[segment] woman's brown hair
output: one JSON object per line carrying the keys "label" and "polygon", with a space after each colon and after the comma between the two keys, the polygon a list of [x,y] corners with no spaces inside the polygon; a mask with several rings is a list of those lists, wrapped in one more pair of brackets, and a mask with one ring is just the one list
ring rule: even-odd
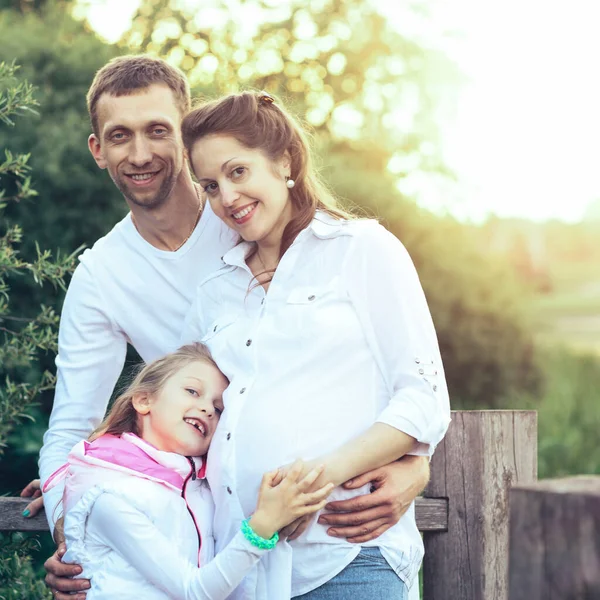
{"label": "woman's brown hair", "polygon": [[337,207],[337,201],[319,178],[312,164],[311,154],[306,133],[300,124],[270,95],[265,92],[245,91],[200,104],[184,118],[182,125],[183,141],[191,160],[194,143],[208,135],[223,135],[232,137],[245,147],[260,150],[272,161],[280,160],[288,151],[291,161],[291,176],[296,185],[289,191],[293,209],[293,216],[283,232],[280,253],[280,258],[290,246],[298,234],[310,224],[317,210],[321,210],[335,217],[343,219],[353,218],[350,214]]}
{"label": "woman's brown hair", "polygon": [[139,371],[125,391],[115,400],[109,412],[101,424],[89,437],[90,442],[104,434],[120,435],[129,432],[140,435],[140,431],[138,414],[133,405],[134,395],[142,393],[153,395],[158,394],[169,378],[174,375],[177,371],[191,363],[198,361],[205,362],[218,368],[206,346],[200,343],[194,343],[181,347],[177,350],[163,357],[141,367]]}

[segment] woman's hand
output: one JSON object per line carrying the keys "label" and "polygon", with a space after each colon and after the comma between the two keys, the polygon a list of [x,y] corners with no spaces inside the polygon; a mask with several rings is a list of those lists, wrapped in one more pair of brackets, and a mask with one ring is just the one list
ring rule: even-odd
{"label": "woman's hand", "polygon": [[21,492],[19,497],[26,498],[33,498],[34,500],[28,504],[23,512],[23,516],[27,518],[31,518],[37,515],[44,508],[43,502],[40,479],[33,479]]}
{"label": "woman's hand", "polygon": [[314,490],[314,485],[322,474],[324,469],[323,464],[312,468],[305,474],[306,468],[303,462],[298,460],[288,469],[284,476],[280,471],[267,472],[263,477],[259,493],[256,512],[252,515],[249,523],[254,532],[264,538],[271,538],[277,531],[301,517],[310,516],[324,507],[327,501],[327,497],[335,486],[331,483],[320,484],[318,488]]}
{"label": "woman's hand", "polygon": [[356,489],[368,483],[372,485],[372,493],[347,500],[332,502],[326,505],[326,510],[331,511],[320,516],[318,522],[327,525],[333,525],[328,530],[328,534],[335,537],[347,538],[349,542],[363,543],[379,536],[398,522],[410,505],[426,486],[429,478],[429,462],[427,457],[419,456],[405,456],[400,460],[358,476],[342,485],[347,489]]}

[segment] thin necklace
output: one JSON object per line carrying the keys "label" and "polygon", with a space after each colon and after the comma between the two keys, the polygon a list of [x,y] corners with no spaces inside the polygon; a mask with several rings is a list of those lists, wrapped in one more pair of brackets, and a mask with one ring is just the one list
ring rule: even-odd
{"label": "thin necklace", "polygon": [[[198,210],[193,224],[192,225],[191,229],[186,237],[177,247],[169,251],[175,252],[179,250],[189,239],[194,231],[199,221],[203,208],[203,204],[201,196],[198,187],[194,185],[194,187],[199,202],[198,205]],[[134,225],[137,231],[141,234],[138,227],[134,216],[131,212],[131,218]]]}
{"label": "thin necklace", "polygon": [[187,236],[180,245],[171,251],[175,252],[178,251],[189,239],[194,231],[199,221],[203,207],[202,199],[198,187],[194,186],[198,200],[198,210],[194,222],[190,231]]}
{"label": "thin necklace", "polygon": [[264,272],[269,272],[273,271],[273,273],[276,269],[276,267],[272,269],[267,269],[267,268],[263,260],[262,259],[259,251],[257,247],[257,251],[256,253],[261,264],[264,270]]}

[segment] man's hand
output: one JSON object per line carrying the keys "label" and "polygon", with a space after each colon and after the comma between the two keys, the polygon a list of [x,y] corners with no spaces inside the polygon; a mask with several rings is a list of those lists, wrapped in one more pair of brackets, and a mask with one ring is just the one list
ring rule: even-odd
{"label": "man's hand", "polygon": [[326,505],[325,510],[332,511],[319,517],[318,523],[334,526],[328,529],[328,535],[347,538],[349,542],[361,543],[374,539],[398,522],[410,505],[426,486],[429,478],[429,461],[427,457],[407,455],[400,460],[358,476],[342,485],[347,489],[355,489],[371,482],[372,493],[347,500],[332,502]]}
{"label": "man's hand", "polygon": [[297,519],[282,529],[279,533],[281,539],[287,539],[287,541],[291,541],[297,538],[306,530],[310,523],[314,515],[306,515]]}
{"label": "man's hand", "polygon": [[36,516],[43,508],[43,501],[41,489],[40,479],[34,479],[20,492],[20,497],[25,498],[33,498],[34,500],[30,502],[22,513],[24,517],[29,518]]}
{"label": "man's hand", "polygon": [[[51,589],[53,596],[56,600],[85,600],[86,595],[84,591],[90,588],[90,584],[89,580],[83,579],[73,579],[73,577],[81,573],[82,569],[80,565],[62,563],[61,560],[66,551],[66,546],[64,540],[64,519],[61,517],[57,522],[55,527],[54,536],[57,546],[57,551],[44,563],[44,567],[47,573],[45,579],[46,585]],[[69,592],[81,592],[74,596]]]}

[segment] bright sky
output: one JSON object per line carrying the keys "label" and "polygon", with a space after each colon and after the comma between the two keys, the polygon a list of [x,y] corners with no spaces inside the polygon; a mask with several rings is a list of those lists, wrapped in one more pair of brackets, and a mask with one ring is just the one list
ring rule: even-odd
{"label": "bright sky", "polygon": [[[458,104],[454,114],[446,114],[441,122],[443,152],[447,163],[457,174],[458,184],[419,178],[408,182],[409,189],[423,205],[452,212],[458,217],[477,220],[492,212],[502,216],[520,216],[535,219],[556,218],[573,221],[581,218],[587,205],[600,197],[600,34],[600,0],[462,0],[428,0],[429,19],[422,21],[407,19],[406,8],[395,9],[396,2],[381,1],[382,11],[408,35],[412,27],[417,35],[451,55],[469,79],[458,94]],[[116,40],[128,27],[140,0],[94,0],[89,2],[88,17],[93,27],[110,41]],[[444,36],[443,31],[453,31],[460,35]]]}

